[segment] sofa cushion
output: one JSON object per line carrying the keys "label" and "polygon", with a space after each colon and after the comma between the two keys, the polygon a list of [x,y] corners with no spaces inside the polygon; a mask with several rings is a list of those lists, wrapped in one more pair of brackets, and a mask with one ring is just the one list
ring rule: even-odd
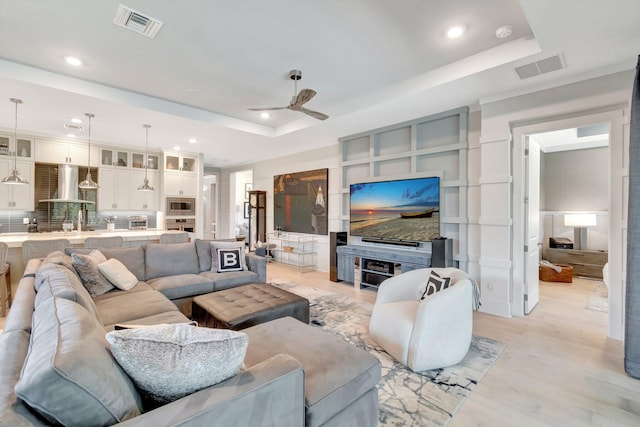
{"label": "sofa cushion", "polygon": [[196,239],[195,243],[199,266],[199,272],[210,271],[211,269],[211,257],[212,259],[211,250],[211,240]]}
{"label": "sofa cushion", "polygon": [[246,334],[234,331],[198,327],[185,324],[173,324],[139,329],[128,329],[109,332],[106,336],[114,356],[140,389],[149,394],[155,401],[162,402],[172,401],[222,381],[235,375],[240,371],[246,352],[248,341]]}
{"label": "sofa cushion", "polygon": [[127,291],[131,289],[137,284],[138,280],[136,276],[128,270],[124,264],[115,258],[112,258],[98,265],[99,271],[117,288]]}
{"label": "sofa cushion", "polygon": [[102,300],[120,296],[124,294],[143,291],[148,291],[153,289],[146,282],[138,281],[134,287],[128,291],[126,291],[116,288],[102,295],[95,297],[93,301],[97,303]]}
{"label": "sofa cushion", "polygon": [[213,282],[214,291],[222,290],[242,285],[248,284],[259,283],[259,277],[255,272],[246,270],[248,271],[241,271],[220,273],[214,272],[204,272],[199,275],[205,277]]}
{"label": "sofa cushion", "polygon": [[[245,250],[243,242],[212,241],[211,242],[211,253],[212,255],[210,272],[220,272],[219,266],[220,268],[219,260],[218,249],[239,249],[243,255]],[[247,270],[246,261],[244,256],[241,256],[239,260],[241,264],[242,270]]]}
{"label": "sofa cushion", "polygon": [[179,274],[147,280],[147,282],[152,288],[160,292],[170,299],[175,299],[208,293],[214,291],[214,285],[211,279],[199,274]]}
{"label": "sofa cushion", "polygon": [[96,305],[99,313],[104,325],[112,325],[118,323],[125,323],[131,320],[167,312],[177,312],[178,308],[162,294],[154,290],[148,290],[133,293],[123,291],[118,295],[107,299],[96,300]]}
{"label": "sofa cushion", "polygon": [[242,330],[249,336],[249,344],[244,364],[249,367],[279,353],[290,354],[303,365],[305,374],[305,388],[306,426],[320,426],[376,386],[381,376],[380,362],[373,356],[339,338],[289,317],[285,317]]}
{"label": "sofa cushion", "polygon": [[146,245],[145,252],[146,276],[147,280],[162,277],[181,274],[195,274],[199,273],[198,260],[194,242],[179,244],[161,244],[151,243]]}
{"label": "sofa cushion", "polygon": [[44,264],[49,263],[61,265],[73,271],[74,269],[72,262],[71,256],[66,254],[62,251],[54,251],[45,257],[42,262]]}
{"label": "sofa cushion", "polygon": [[242,258],[244,258],[244,250],[239,248],[225,249],[217,248],[215,253],[218,267],[217,272],[221,273],[225,272],[234,271],[243,271]]}
{"label": "sofa cushion", "polygon": [[438,292],[448,288],[451,282],[451,278],[443,275],[433,270],[430,270],[429,274],[424,283],[419,286],[418,292],[420,301],[424,300],[428,297]]}
{"label": "sofa cushion", "polygon": [[108,344],[104,337],[105,331],[98,321],[77,303],[54,296],[35,310],[30,348],[20,379],[15,387],[15,393],[30,406],[48,421],[65,425],[111,425],[141,414],[141,399],[131,381],[111,355]]}
{"label": "sofa cushion", "polygon": [[34,307],[37,309],[39,305],[55,296],[61,298],[76,302],[86,309],[90,313],[99,320],[100,320],[96,306],[88,291],[84,287],[75,273],[60,265],[47,264],[43,264],[36,274],[39,277]]}
{"label": "sofa cushion", "polygon": [[83,285],[88,291],[91,296],[95,296],[102,295],[115,287],[98,271],[98,265],[106,260],[105,256],[98,250],[93,250],[90,254],[86,255],[75,253],[71,255],[73,265],[81,280]]}
{"label": "sofa cushion", "polygon": [[139,281],[144,281],[146,277],[145,258],[145,246],[138,246],[137,247],[125,248],[103,248],[101,251],[107,259],[115,258],[124,264],[124,266],[136,276]]}

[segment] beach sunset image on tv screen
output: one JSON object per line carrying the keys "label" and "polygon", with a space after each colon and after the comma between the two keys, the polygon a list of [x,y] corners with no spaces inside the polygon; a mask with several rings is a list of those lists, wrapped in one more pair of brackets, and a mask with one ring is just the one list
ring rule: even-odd
{"label": "beach sunset image on tv screen", "polygon": [[350,235],[355,236],[418,241],[430,241],[440,235],[440,182],[439,177],[420,178],[375,182],[350,184]]}

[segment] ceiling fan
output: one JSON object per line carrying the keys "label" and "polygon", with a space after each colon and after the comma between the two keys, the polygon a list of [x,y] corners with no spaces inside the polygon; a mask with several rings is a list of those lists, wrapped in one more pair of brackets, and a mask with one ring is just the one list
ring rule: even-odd
{"label": "ceiling fan", "polygon": [[303,112],[304,113],[319,120],[326,120],[329,116],[322,113],[304,108],[303,105],[311,100],[315,96],[317,92],[311,89],[302,89],[298,94],[297,89],[297,81],[302,79],[302,72],[299,70],[291,70],[289,73],[289,78],[294,81],[294,94],[289,105],[282,107],[251,108],[247,109],[251,111],[263,111],[276,110],[289,109],[293,111]]}

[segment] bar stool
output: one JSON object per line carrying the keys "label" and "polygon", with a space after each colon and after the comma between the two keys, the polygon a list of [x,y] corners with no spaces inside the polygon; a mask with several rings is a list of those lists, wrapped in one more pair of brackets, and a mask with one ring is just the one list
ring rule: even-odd
{"label": "bar stool", "polygon": [[10,271],[10,264],[6,261],[8,253],[8,246],[5,242],[0,242],[0,305],[1,303],[0,312],[0,317],[6,317],[8,308],[10,308],[12,300],[12,295]]}
{"label": "bar stool", "polygon": [[108,237],[89,237],[85,239],[84,243],[84,247],[93,249],[98,248],[113,248],[122,247],[123,243],[123,238],[120,236],[112,236]]}
{"label": "bar stool", "polygon": [[160,235],[160,243],[166,244],[179,243],[189,243],[189,235],[186,231],[182,233],[164,233]]}
{"label": "bar stool", "polygon": [[43,258],[55,251],[64,251],[64,249],[71,246],[71,245],[68,239],[54,239],[50,240],[28,240],[23,242],[22,246],[23,258],[25,266],[29,260],[35,258]]}

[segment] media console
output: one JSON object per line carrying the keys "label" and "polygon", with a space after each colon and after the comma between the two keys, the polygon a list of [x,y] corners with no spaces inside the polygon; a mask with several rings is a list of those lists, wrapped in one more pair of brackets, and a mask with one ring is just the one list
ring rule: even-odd
{"label": "media console", "polygon": [[[336,248],[338,255],[338,279],[353,283],[358,283],[362,286],[376,287],[385,279],[404,272],[420,268],[425,268],[431,266],[431,256],[429,252],[363,245],[345,245]],[[359,259],[360,272],[359,277],[355,277],[354,268],[357,259]]]}

